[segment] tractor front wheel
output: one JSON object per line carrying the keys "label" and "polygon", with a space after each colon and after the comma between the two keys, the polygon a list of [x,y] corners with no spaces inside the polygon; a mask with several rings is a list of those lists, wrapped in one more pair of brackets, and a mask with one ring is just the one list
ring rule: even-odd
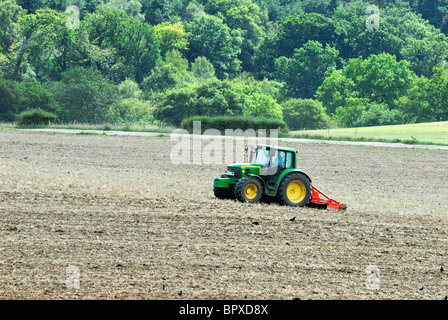
{"label": "tractor front wheel", "polygon": [[306,206],[309,202],[311,197],[311,184],[308,178],[302,174],[296,173],[288,176],[284,178],[280,184],[278,192],[278,200],[280,204],[292,206],[302,207]]}
{"label": "tractor front wheel", "polygon": [[245,177],[236,184],[235,191],[235,197],[238,201],[243,202],[254,203],[259,202],[262,196],[263,192],[262,185],[258,179],[251,177]]}

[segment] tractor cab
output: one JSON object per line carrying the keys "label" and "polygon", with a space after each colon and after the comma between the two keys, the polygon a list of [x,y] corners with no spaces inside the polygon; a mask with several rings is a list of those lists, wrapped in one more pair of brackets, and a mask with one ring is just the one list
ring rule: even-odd
{"label": "tractor cab", "polygon": [[268,186],[275,186],[280,175],[286,170],[293,170],[297,168],[297,151],[293,149],[289,149],[263,145],[258,145],[251,148],[249,156],[249,162],[254,165],[260,165],[260,170],[259,174]]}
{"label": "tractor cab", "polygon": [[281,148],[262,145],[258,145],[252,148],[249,157],[249,161],[251,164],[260,165],[266,176],[267,175],[272,175],[282,170],[287,169],[296,169],[296,157],[297,151],[290,149]]}

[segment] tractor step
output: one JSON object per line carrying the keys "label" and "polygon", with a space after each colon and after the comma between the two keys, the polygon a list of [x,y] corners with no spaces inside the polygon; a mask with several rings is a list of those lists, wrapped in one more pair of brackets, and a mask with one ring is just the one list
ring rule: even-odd
{"label": "tractor step", "polygon": [[312,188],[311,198],[309,204],[310,207],[317,207],[327,209],[335,210],[337,211],[342,210],[346,210],[347,206],[346,205],[339,202],[330,198],[317,188],[315,186],[311,186]]}

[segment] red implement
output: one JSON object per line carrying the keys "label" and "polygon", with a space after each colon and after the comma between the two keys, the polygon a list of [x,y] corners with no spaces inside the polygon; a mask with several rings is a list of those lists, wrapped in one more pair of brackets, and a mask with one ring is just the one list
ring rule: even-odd
{"label": "red implement", "polygon": [[322,207],[326,209],[330,209],[339,211],[340,210],[346,210],[347,206],[330,198],[317,188],[313,186],[312,187],[312,192],[310,202],[310,206]]}

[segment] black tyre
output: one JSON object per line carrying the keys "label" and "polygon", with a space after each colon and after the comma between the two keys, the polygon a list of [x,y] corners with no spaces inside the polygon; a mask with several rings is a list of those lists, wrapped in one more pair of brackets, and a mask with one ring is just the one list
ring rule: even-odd
{"label": "black tyre", "polygon": [[235,197],[238,201],[243,202],[255,203],[259,202],[261,198],[263,193],[263,189],[262,185],[258,179],[251,177],[245,177],[236,184],[235,191]]}
{"label": "black tyre", "polygon": [[303,207],[307,205],[311,198],[311,184],[309,180],[305,175],[298,173],[294,173],[289,175],[282,180],[279,187],[277,194],[278,201],[280,204],[299,207]]}
{"label": "black tyre", "polygon": [[215,187],[214,188],[214,195],[219,199],[225,200],[228,199],[233,199],[235,198],[234,193],[230,190],[225,188]]}

